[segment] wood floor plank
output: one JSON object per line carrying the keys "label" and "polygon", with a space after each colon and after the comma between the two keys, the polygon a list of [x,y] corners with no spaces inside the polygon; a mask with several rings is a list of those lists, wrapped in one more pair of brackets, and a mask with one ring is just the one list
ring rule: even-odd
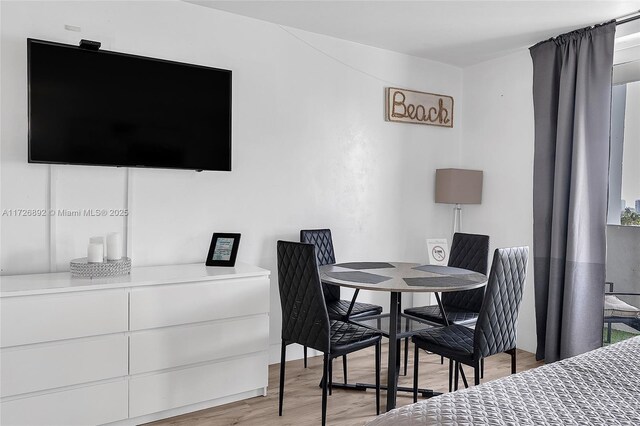
{"label": "wood floor plank", "polygon": [[[286,365],[283,417],[278,417],[279,363],[269,366],[269,386],[267,396],[254,398],[158,421],[150,424],[157,426],[224,426],[228,425],[251,426],[308,426],[314,426],[321,423],[321,390],[318,386],[322,372],[322,356],[309,359],[308,368],[304,370],[302,360],[289,361]],[[375,390],[359,391],[334,389],[332,395],[328,398],[327,425],[343,426],[362,425],[367,421],[375,417]],[[443,392],[448,391],[448,362],[441,366],[439,356],[422,352],[420,358],[420,386]],[[349,355],[349,381],[374,383],[374,352],[372,348]],[[510,357],[505,353],[486,358],[483,383],[510,374]],[[517,371],[522,371],[542,365],[532,354],[518,349]],[[408,376],[400,376],[400,385],[412,387],[413,354],[411,352]],[[343,381],[341,359],[336,359],[334,366],[334,382]],[[397,407],[412,403],[412,394],[400,392],[397,399]],[[386,368],[387,346],[383,345],[381,382],[386,383]],[[385,410],[386,392],[381,391],[381,410]],[[473,369],[466,367],[465,371],[471,383],[473,382]]]}

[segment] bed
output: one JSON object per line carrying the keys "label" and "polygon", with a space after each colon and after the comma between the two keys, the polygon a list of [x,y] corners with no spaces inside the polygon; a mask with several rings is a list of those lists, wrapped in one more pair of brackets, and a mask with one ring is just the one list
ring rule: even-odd
{"label": "bed", "polygon": [[390,411],[368,422],[366,426],[452,425],[640,425],[640,336],[622,342],[554,363],[485,383],[479,386],[449,393]]}

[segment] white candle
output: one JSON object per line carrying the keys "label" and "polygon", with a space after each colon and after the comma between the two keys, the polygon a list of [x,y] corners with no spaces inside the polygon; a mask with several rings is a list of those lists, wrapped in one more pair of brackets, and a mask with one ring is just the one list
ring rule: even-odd
{"label": "white candle", "polygon": [[122,239],[120,233],[115,232],[107,234],[107,260],[120,260],[122,257]]}
{"label": "white candle", "polygon": [[103,243],[89,243],[87,253],[88,263],[103,263]]}
{"label": "white candle", "polygon": [[107,257],[107,250],[105,238],[102,236],[93,236],[95,237],[90,237],[89,243],[98,243],[103,245],[103,257]]}

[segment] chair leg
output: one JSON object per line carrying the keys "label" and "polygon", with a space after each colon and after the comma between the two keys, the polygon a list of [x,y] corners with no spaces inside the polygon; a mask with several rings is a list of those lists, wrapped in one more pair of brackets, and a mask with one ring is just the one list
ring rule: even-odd
{"label": "chair leg", "polygon": [[457,391],[458,389],[459,379],[459,375],[460,367],[458,362],[454,362],[454,391]]}
{"label": "chair leg", "polygon": [[333,376],[333,360],[331,360],[329,366],[330,371],[329,380],[329,395],[332,395]]}
{"label": "chair leg", "polygon": [[452,392],[453,388],[454,372],[454,363],[452,359],[449,359],[449,392]]}
{"label": "chair leg", "polygon": [[445,357],[441,356],[441,365],[445,364],[444,363],[444,358]]}
{"label": "chair leg", "polygon": [[375,353],[376,358],[375,362],[376,376],[376,415],[380,415],[380,381],[381,359],[381,341],[378,341],[376,345],[376,355]]}
{"label": "chair leg", "polygon": [[[400,375],[401,357],[400,358],[401,351],[401,345],[402,341],[403,340],[399,339],[397,340],[396,341],[396,352],[397,356],[396,357],[396,370]],[[391,344],[391,342],[388,343]]]}
{"label": "chair leg", "polygon": [[322,426],[326,426],[327,397],[328,386],[329,378],[329,371],[330,361],[328,356],[325,352],[323,359],[323,377],[322,384],[323,382],[322,391]]}
{"label": "chair leg", "polygon": [[304,361],[304,368],[307,368],[307,346],[305,346],[303,347]]}
{"label": "chair leg", "polygon": [[279,416],[282,416],[283,402],[284,383],[285,375],[285,369],[286,349],[286,345],[284,341],[282,341],[281,348],[280,376],[279,399]]}
{"label": "chair leg", "polygon": [[510,349],[511,361],[511,374],[515,374],[516,372],[516,350],[515,348],[511,350]]}
{"label": "chair leg", "polygon": [[484,378],[484,359],[483,357],[480,361],[480,377],[483,378]]}
{"label": "chair leg", "polygon": [[463,381],[465,388],[468,388],[468,384],[467,379],[465,374],[461,363],[458,363],[459,368],[461,377]]}
{"label": "chair leg", "polygon": [[408,375],[407,374],[408,364],[408,337],[404,339],[405,346],[404,349],[404,376]]}
{"label": "chair leg", "polygon": [[[405,345],[404,354],[404,376],[407,376],[408,366],[408,351],[409,353],[408,347],[409,343],[409,339],[407,336],[404,340]],[[406,321],[405,328],[405,332],[409,332],[410,326],[410,325],[409,321]]]}
{"label": "chair leg", "polygon": [[418,388],[418,380],[419,358],[419,349],[417,345],[417,344],[413,346],[415,346],[414,354],[414,358],[413,381],[413,402],[415,403],[417,402]]}
{"label": "chair leg", "polygon": [[606,343],[611,343],[612,325],[611,321],[610,323],[609,321],[607,328],[607,336]]}
{"label": "chair leg", "polygon": [[345,354],[343,357],[343,372],[344,384],[346,384],[348,383],[347,376],[347,357]]}
{"label": "chair leg", "polygon": [[474,365],[474,383],[476,386],[480,384],[480,361],[476,361]]}

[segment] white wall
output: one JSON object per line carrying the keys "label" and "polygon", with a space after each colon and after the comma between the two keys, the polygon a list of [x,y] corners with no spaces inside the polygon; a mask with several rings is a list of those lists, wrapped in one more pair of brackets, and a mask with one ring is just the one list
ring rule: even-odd
{"label": "white wall", "polygon": [[[1,2],[1,209],[35,209],[118,208],[129,206],[129,247],[134,266],[203,261],[213,231],[242,232],[239,260],[271,269],[271,341],[277,354],[280,331],[280,314],[275,265],[275,246],[278,239],[297,240],[300,228],[332,227],[338,260],[372,259],[418,261],[426,259],[425,238],[449,235],[451,207],[433,203],[433,181],[435,168],[458,166],[461,130],[462,71],[458,68],[279,26],[180,2]],[[27,164],[26,37],[76,44],[82,38],[100,40],[104,49],[230,69],[233,73],[233,172],[226,173]],[[88,236],[126,229],[121,218],[32,218],[3,216],[0,242],[2,275],[67,270],[71,258],[84,256]],[[383,88],[390,85],[451,95],[457,100],[456,123],[454,129],[384,122]],[[387,294],[363,294],[363,299],[389,306]],[[81,27],[81,33],[65,30],[65,24]],[[492,176],[487,172],[487,197]],[[469,208],[468,223],[472,223],[473,212]]]}
{"label": "white wall", "polygon": [[[461,148],[462,167],[484,170],[483,200],[481,205],[464,206],[464,231],[490,235],[491,253],[495,248],[527,245],[533,249],[533,216],[532,211],[534,128],[532,93],[532,63],[527,49],[523,49],[517,53],[465,68],[463,79],[464,95],[463,114],[465,118]],[[519,315],[518,334],[518,347],[533,353],[536,346],[532,251],[530,257],[525,293]]]}

